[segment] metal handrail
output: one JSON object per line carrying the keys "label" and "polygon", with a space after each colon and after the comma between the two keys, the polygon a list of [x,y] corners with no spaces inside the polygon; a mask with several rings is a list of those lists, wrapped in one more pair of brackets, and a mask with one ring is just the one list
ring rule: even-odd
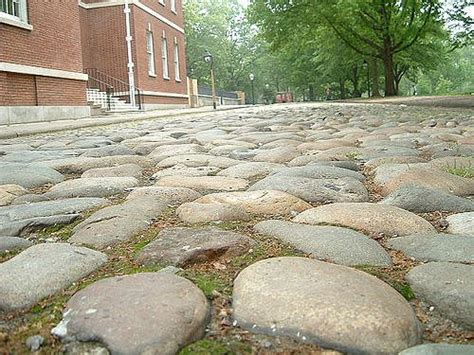
{"label": "metal handrail", "polygon": [[91,85],[89,84],[87,88],[89,89],[93,89],[96,88],[99,89],[104,86],[105,87],[111,87],[111,86],[107,84],[107,83],[97,79],[90,76],[89,76],[88,80],[91,81],[92,81],[98,84],[96,87],[93,87],[96,85]]}
{"label": "metal handrail", "polygon": [[[130,85],[126,82],[119,79],[111,76],[95,68],[84,68],[84,73],[88,75],[88,79],[87,86],[88,89],[97,89],[100,91],[106,92],[108,97],[108,110],[110,110],[110,98],[114,96],[123,98],[126,102],[130,103],[130,99],[129,95],[130,89]],[[141,110],[143,106],[142,90],[135,88],[134,93],[138,107]]]}
{"label": "metal handrail", "polygon": [[109,80],[110,81],[112,81],[120,83],[126,86],[128,86],[130,85],[126,82],[122,80],[111,76],[101,71],[96,68],[88,68],[84,69],[84,71],[85,73],[94,76],[92,77],[96,77],[99,75]]}

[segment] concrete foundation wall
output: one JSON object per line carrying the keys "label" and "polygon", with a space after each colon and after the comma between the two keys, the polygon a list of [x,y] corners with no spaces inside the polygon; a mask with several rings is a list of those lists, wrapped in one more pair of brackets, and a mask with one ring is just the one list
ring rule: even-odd
{"label": "concrete foundation wall", "polygon": [[28,123],[54,121],[90,117],[90,106],[0,106],[0,125],[6,125]]}

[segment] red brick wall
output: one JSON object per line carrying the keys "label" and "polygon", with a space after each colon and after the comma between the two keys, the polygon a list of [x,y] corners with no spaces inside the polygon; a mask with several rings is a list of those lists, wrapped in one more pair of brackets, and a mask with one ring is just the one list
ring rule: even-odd
{"label": "red brick wall", "polygon": [[[172,93],[187,94],[186,71],[184,34],[163,23],[159,20],[138,8],[134,6],[132,11],[134,22],[134,48],[137,86],[146,91],[154,91]],[[154,43],[155,65],[156,77],[149,76],[148,71],[148,61],[146,49],[146,32],[150,25],[153,33]],[[162,40],[164,30],[168,43],[168,56],[169,80],[163,78],[162,51]],[[175,81],[174,54],[174,39],[176,36],[179,48],[180,76],[181,82]],[[163,9],[163,5],[159,6]]]}
{"label": "red brick wall", "polygon": [[3,72],[0,72],[0,106],[4,106],[6,105],[7,91],[7,73]]}
{"label": "red brick wall", "polygon": [[82,72],[82,64],[79,13],[77,1],[56,1],[29,0],[28,5],[28,12],[29,22],[33,27],[32,31],[27,30],[3,24],[0,24],[0,61],[69,71]]}
{"label": "red brick wall", "polygon": [[2,72],[0,75],[0,106],[81,106],[86,105],[85,88],[86,90],[86,82],[73,80],[44,77],[13,73],[6,73]]}
{"label": "red brick wall", "polygon": [[125,16],[123,12],[123,6],[114,6],[92,9],[81,9],[81,29],[83,62],[84,68],[95,68],[115,78],[128,82],[127,67],[128,60],[127,55],[127,50],[125,38],[126,34],[125,23]]}
{"label": "red brick wall", "polygon": [[86,98],[85,94],[86,88],[86,81],[79,81],[55,78],[43,77],[36,77],[38,104],[42,106],[82,106],[86,105]]}
{"label": "red brick wall", "polygon": [[24,106],[32,106],[36,105],[35,77],[30,75],[19,74],[13,73],[5,73],[5,82],[6,94],[4,99],[5,101],[4,105],[11,106],[15,106],[19,105]]}
{"label": "red brick wall", "polygon": [[184,27],[184,16],[182,6],[182,0],[176,0],[176,14],[171,11],[171,0],[165,0],[165,5],[163,5],[157,0],[141,0],[141,4],[142,3],[156,12],[157,12],[164,17],[168,19],[182,28]]}

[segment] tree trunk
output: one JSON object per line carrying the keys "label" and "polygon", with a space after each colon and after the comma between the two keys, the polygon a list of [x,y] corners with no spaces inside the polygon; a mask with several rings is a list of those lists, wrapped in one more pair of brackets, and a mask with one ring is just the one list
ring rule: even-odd
{"label": "tree trunk", "polygon": [[394,65],[395,73],[394,71],[395,87],[396,95],[399,95],[399,89],[401,80],[408,70],[408,66],[404,65]]}
{"label": "tree trunk", "polygon": [[340,89],[340,99],[345,99],[346,97],[346,91],[345,84],[345,80],[341,80],[339,81]]}
{"label": "tree trunk", "polygon": [[371,74],[372,89],[371,96],[374,97],[381,97],[379,86],[379,75],[377,59],[372,57],[370,58],[369,59],[369,63],[368,63]]}
{"label": "tree trunk", "polygon": [[384,39],[384,45],[383,60],[384,64],[385,84],[385,96],[396,96],[394,81],[395,83],[394,77],[393,64],[393,53],[391,49],[390,39]]}
{"label": "tree trunk", "polygon": [[353,97],[361,97],[361,93],[359,89],[359,75],[358,68],[357,66],[353,66],[353,76],[352,80],[354,89],[353,93]]}
{"label": "tree trunk", "polygon": [[309,86],[309,101],[315,101],[314,98],[314,87],[311,83]]}

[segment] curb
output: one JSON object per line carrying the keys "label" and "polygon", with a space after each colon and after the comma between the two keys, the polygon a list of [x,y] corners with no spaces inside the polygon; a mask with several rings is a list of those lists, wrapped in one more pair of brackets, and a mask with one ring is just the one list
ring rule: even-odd
{"label": "curb", "polygon": [[201,111],[195,111],[175,112],[161,115],[158,113],[133,116],[124,117],[102,116],[72,120],[64,120],[40,122],[21,124],[12,126],[4,125],[0,125],[0,139],[8,139],[38,134],[65,131],[75,129],[120,124],[130,122],[136,122],[148,120],[172,118],[194,115],[193,116],[207,115],[205,114],[248,108],[247,104],[237,107],[233,106],[228,108],[222,108],[217,110]]}

